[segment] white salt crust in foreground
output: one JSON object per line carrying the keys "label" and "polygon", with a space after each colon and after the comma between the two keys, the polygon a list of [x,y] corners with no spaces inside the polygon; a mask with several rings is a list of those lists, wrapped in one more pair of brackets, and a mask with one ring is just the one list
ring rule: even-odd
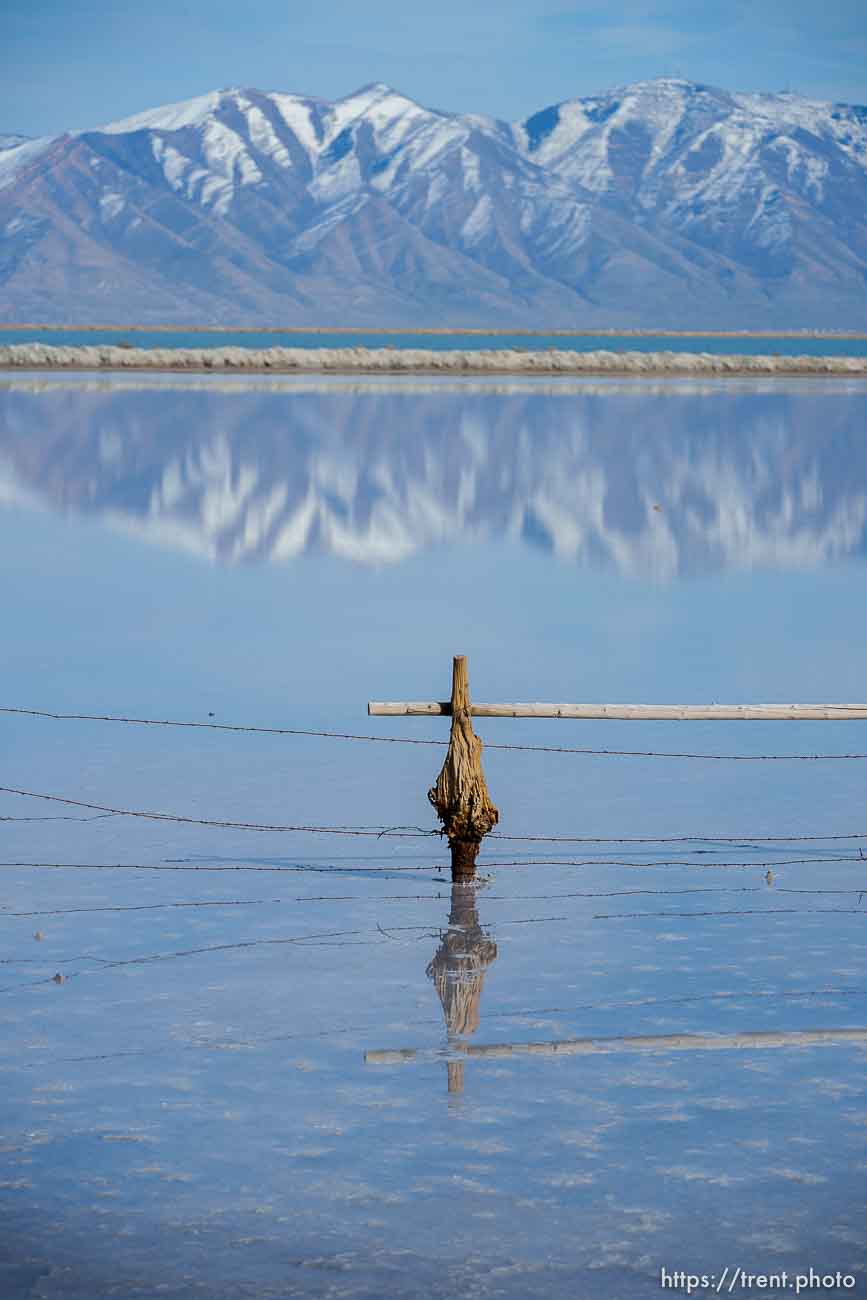
{"label": "white salt crust in foreground", "polygon": [[452,373],[587,374],[786,375],[867,376],[867,356],[813,356],[723,355],[710,353],[546,350],[537,351],[497,350],[446,350],[395,348],[275,348],[257,349],[238,347],[171,348],[139,348],[112,346],[58,346],[31,342],[0,347],[0,369],[167,370],[196,371],[385,373],[430,372]]}

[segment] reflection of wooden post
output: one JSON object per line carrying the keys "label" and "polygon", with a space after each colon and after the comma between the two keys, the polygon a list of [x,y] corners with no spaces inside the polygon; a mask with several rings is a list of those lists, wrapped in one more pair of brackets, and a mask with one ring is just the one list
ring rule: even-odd
{"label": "reflection of wooden post", "polygon": [[486,969],[497,959],[497,944],[485,932],[480,923],[475,903],[475,887],[464,883],[454,883],[451,892],[451,906],[448,927],[442,938],[438,951],[427,967],[426,974],[434,983],[442,1006],[449,1037],[473,1034],[479,1026],[479,1007]]}
{"label": "reflection of wooden post", "polygon": [[[481,927],[475,903],[475,886],[464,881],[452,884],[449,922],[437,952],[427,968],[426,974],[434,983],[443,1009],[450,1047],[459,1039],[475,1032],[479,1024],[480,999],[486,970],[497,957],[497,945]],[[464,1062],[448,1061],[448,1091],[452,1094],[462,1094],[464,1082]]]}
{"label": "reflection of wooden post", "polygon": [[449,841],[453,879],[467,879],[475,876],[475,864],[482,838],[498,823],[498,811],[491,803],[481,764],[482,742],[473,732],[466,656],[454,656],[451,707],[452,719],[448,752],[435,786],[429,791],[428,798],[436,809]]}
{"label": "reflection of wooden post", "polygon": [[459,1095],[463,1093],[464,1089],[464,1062],[460,1061],[447,1062],[448,1093]]}

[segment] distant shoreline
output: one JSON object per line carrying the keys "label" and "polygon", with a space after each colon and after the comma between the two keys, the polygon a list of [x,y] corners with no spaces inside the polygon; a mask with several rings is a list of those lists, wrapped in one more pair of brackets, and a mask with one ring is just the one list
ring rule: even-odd
{"label": "distant shoreline", "polygon": [[403,348],[284,348],[257,349],[240,347],[178,348],[137,348],[106,345],[75,347],[35,343],[0,346],[0,370],[86,371],[299,374],[366,374],[537,375],[588,376],[599,375],[768,376],[867,377],[867,356],[774,356],[676,352],[657,352],[489,349],[476,351]]}
{"label": "distant shoreline", "polygon": [[867,339],[867,331],[816,329],[741,330],[642,328],[530,329],[490,327],[418,327],[316,326],[240,325],[236,326],[165,324],[96,324],[16,323],[0,322],[0,333],[20,330],[39,330],[47,332],[87,332],[226,334],[330,334],[353,335],[357,334],[426,336],[555,337],[574,338],[585,337],[638,338],[654,337],[689,338],[738,338]]}

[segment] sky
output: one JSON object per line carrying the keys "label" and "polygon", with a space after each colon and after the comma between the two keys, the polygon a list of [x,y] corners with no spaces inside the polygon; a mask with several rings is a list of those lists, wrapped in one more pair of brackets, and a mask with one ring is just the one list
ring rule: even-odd
{"label": "sky", "polygon": [[0,131],[37,135],[95,126],[152,107],[227,86],[247,86],[338,98],[372,81],[384,81],[430,107],[521,120],[546,105],[654,76],[674,75],[735,90],[793,91],[819,98],[867,104],[867,2],[857,0],[663,0],[659,3],[621,0],[439,0],[434,4],[407,4],[405,0],[247,0],[153,0],[134,6],[123,0],[0,0]]}

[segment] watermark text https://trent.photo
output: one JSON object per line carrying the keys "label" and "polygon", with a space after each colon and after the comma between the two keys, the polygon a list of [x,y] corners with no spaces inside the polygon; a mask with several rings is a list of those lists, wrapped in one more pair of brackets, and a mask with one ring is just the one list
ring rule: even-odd
{"label": "watermark text https://trent.photo", "polygon": [[832,1272],[820,1272],[812,1268],[805,1272],[794,1272],[783,1270],[767,1273],[746,1271],[742,1268],[726,1266],[721,1273],[694,1273],[680,1269],[670,1269],[662,1266],[660,1270],[660,1286],[683,1292],[688,1295],[701,1291],[709,1291],[718,1294],[731,1294],[748,1291],[773,1291],[790,1290],[796,1295],[810,1291],[836,1292],[840,1290],[853,1291],[856,1285],[855,1275],[838,1271]]}

